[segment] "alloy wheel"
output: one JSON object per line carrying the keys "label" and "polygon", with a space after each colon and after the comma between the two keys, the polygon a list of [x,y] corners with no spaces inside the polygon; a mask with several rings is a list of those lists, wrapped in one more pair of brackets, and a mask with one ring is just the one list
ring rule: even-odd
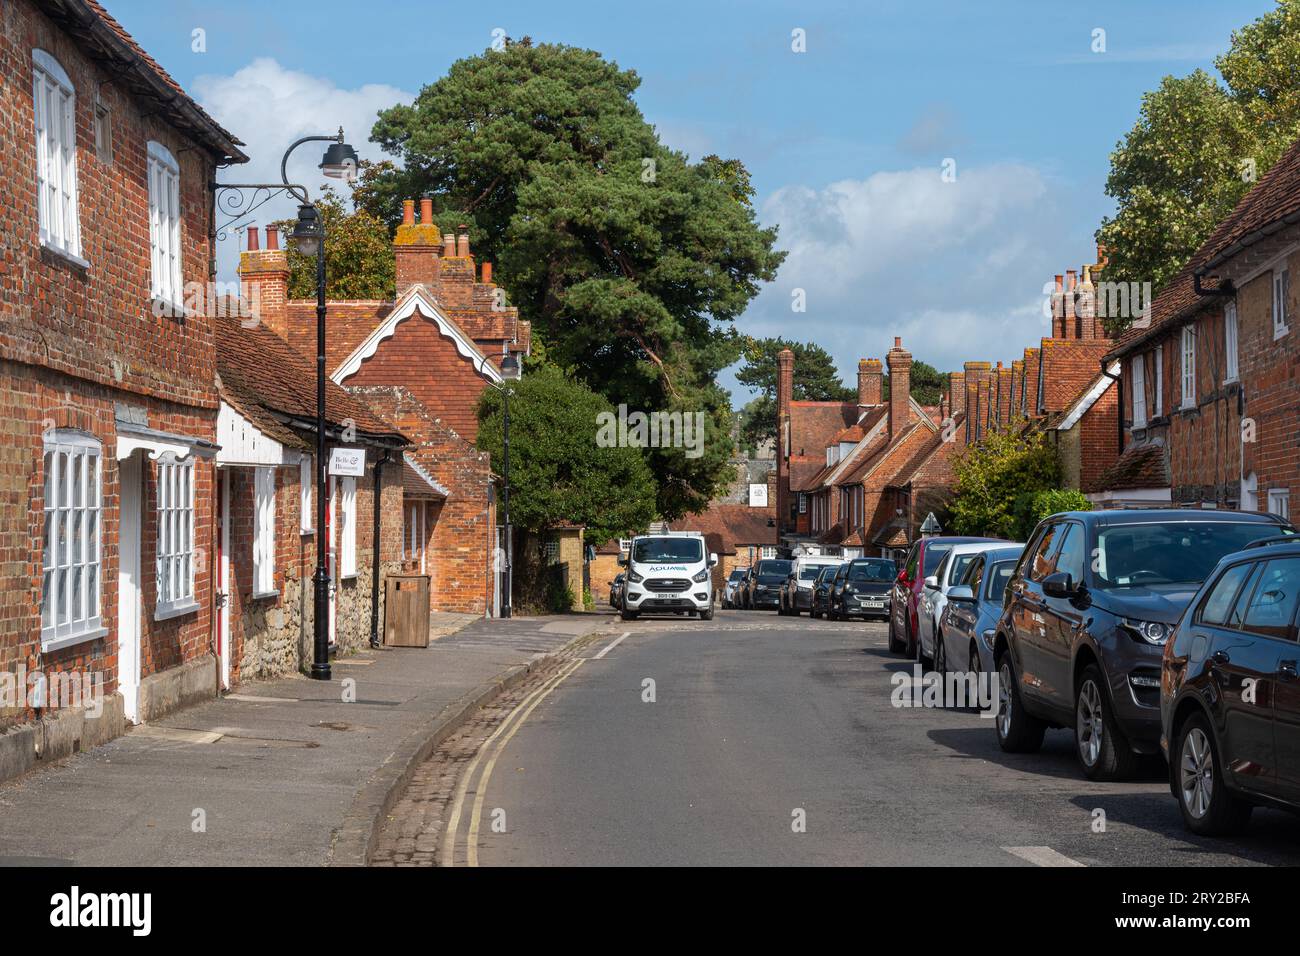
{"label": "alloy wheel", "polygon": [[1213,796],[1213,757],[1209,739],[1200,727],[1193,727],[1184,737],[1180,759],[1180,781],[1181,799],[1189,814],[1199,820],[1208,813]]}
{"label": "alloy wheel", "polygon": [[1101,694],[1095,683],[1090,678],[1080,686],[1076,709],[1076,737],[1080,755],[1086,766],[1091,767],[1097,763],[1101,753],[1104,737],[1104,718]]}
{"label": "alloy wheel", "polygon": [[1004,740],[1010,735],[1013,700],[1011,689],[1013,680],[1011,668],[1008,660],[1004,657],[999,667],[998,710],[997,718],[999,731]]}

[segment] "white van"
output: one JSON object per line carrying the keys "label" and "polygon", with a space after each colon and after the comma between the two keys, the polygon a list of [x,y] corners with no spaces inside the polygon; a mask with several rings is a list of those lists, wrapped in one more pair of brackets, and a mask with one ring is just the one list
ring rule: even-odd
{"label": "white van", "polygon": [[621,614],[623,620],[634,620],[643,612],[663,612],[684,611],[698,614],[701,620],[712,620],[714,597],[712,571],[718,560],[717,555],[706,552],[704,536],[699,532],[669,532],[634,537],[626,556],[620,554],[619,563],[627,568]]}
{"label": "white van", "polygon": [[801,611],[811,611],[812,589],[817,577],[821,570],[826,567],[837,567],[848,559],[837,556],[821,555],[799,555],[794,558],[789,576],[781,589],[779,603],[778,613],[782,615],[798,615]]}

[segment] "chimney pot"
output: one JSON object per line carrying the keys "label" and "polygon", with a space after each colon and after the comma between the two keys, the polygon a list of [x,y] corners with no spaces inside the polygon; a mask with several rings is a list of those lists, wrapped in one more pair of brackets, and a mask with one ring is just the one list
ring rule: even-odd
{"label": "chimney pot", "polygon": [[470,257],[470,251],[469,238],[466,225],[461,223],[458,227],[459,233],[457,240],[457,256],[462,257]]}
{"label": "chimney pot", "polygon": [[414,225],[414,200],[408,199],[403,201],[403,225],[410,226]]}
{"label": "chimney pot", "polygon": [[250,226],[247,230],[247,251],[259,251],[259,229],[255,226]]}
{"label": "chimney pot", "polygon": [[420,200],[420,219],[422,224],[429,225],[433,224],[433,219],[432,198],[425,197]]}
{"label": "chimney pot", "polygon": [[492,278],[493,267],[491,262],[485,261],[482,265],[482,277],[481,281],[485,284],[491,284]]}
{"label": "chimney pot", "polygon": [[456,239],[454,234],[449,232],[443,235],[443,257],[454,257],[456,254]]}
{"label": "chimney pot", "polygon": [[901,349],[901,337],[897,335],[894,339],[894,349]]}
{"label": "chimney pot", "polygon": [[266,234],[266,247],[268,251],[274,251],[279,250],[279,240],[280,234],[278,228],[271,226],[267,226],[265,230]]}

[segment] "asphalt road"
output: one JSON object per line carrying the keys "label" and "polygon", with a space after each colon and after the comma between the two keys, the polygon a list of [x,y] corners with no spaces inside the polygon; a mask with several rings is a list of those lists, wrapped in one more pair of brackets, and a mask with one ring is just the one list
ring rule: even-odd
{"label": "asphalt road", "polygon": [[1039,755],[1004,755],[997,746],[991,721],[966,710],[894,707],[892,675],[913,666],[887,650],[885,625],[785,619],[766,612],[720,612],[713,622],[645,618],[622,626],[629,636],[595,643],[544,692],[531,698],[497,740],[486,789],[479,778],[469,781],[455,857],[464,860],[467,826],[474,822],[478,865],[889,865],[1129,865],[1292,864],[1300,861],[1300,819],[1275,811],[1257,811],[1248,834],[1232,840],[1204,840],[1187,834],[1156,762],[1140,781],[1091,784],[1077,771],[1070,734],[1054,730]]}

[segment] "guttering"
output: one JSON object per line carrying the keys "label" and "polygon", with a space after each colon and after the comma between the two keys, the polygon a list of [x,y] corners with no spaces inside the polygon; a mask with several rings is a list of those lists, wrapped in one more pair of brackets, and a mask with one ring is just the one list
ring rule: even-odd
{"label": "guttering", "polygon": [[1211,273],[1215,267],[1253,245],[1281,231],[1286,227],[1300,222],[1300,211],[1296,211],[1272,222],[1248,234],[1218,253],[1195,270],[1194,276],[1198,278]]}
{"label": "guttering", "polygon": [[1196,295],[1202,297],[1235,297],[1236,291],[1231,279],[1223,279],[1217,287],[1212,289],[1203,287],[1202,282],[1203,272],[1198,269],[1193,275],[1193,290]]}

